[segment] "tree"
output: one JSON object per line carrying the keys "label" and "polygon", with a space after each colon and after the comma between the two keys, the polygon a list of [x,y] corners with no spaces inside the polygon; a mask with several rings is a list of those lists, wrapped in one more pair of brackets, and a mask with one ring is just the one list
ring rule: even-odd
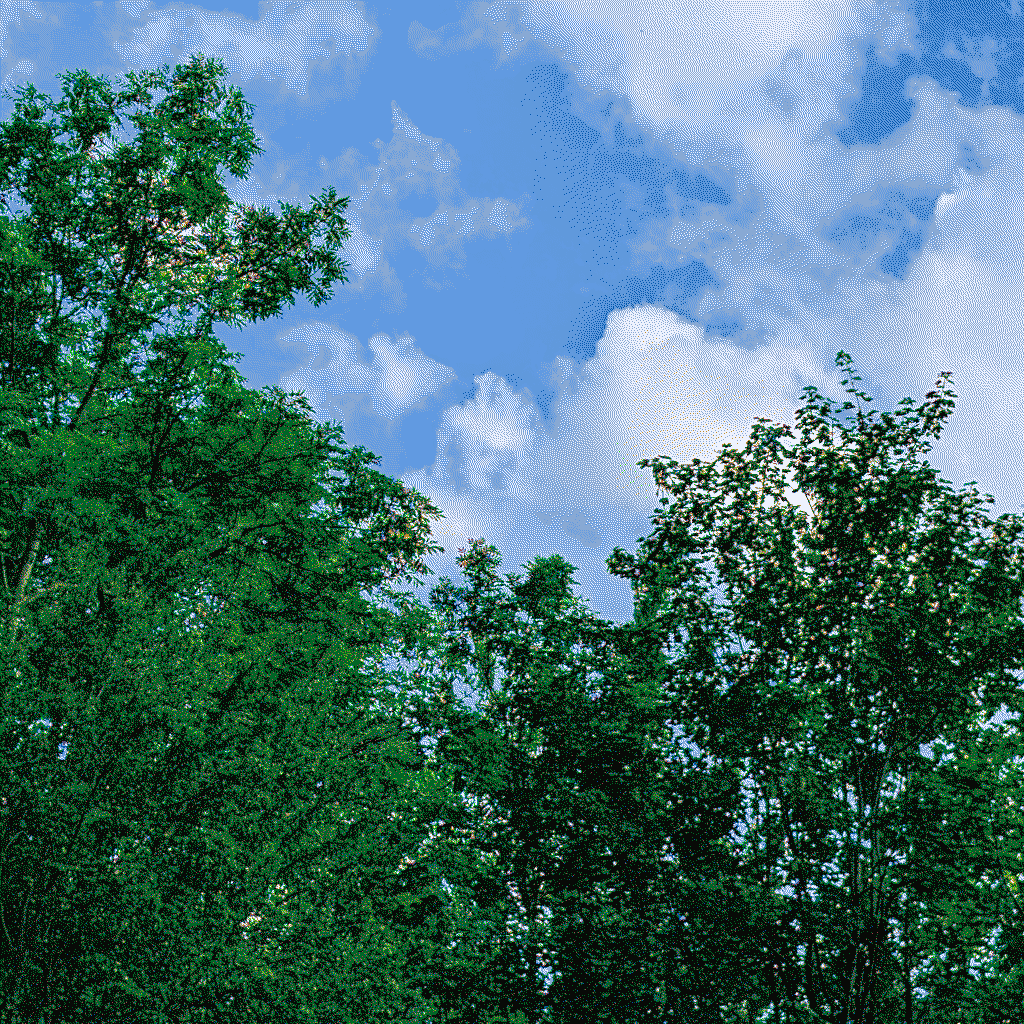
{"label": "tree", "polygon": [[[777,908],[760,936],[761,960],[746,989],[750,1019],[848,1024],[936,1021],[1007,1022],[1020,1013],[1020,965],[1021,744],[1015,719],[986,725],[1001,707],[1016,716],[1021,710],[1022,517],[988,518],[974,482],[957,493],[921,457],[951,411],[955,397],[943,375],[918,409],[906,398],[894,414],[863,411],[869,398],[847,377],[847,393],[858,398],[855,422],[843,422],[812,387],[796,417],[800,435],[791,449],[792,428],[760,418],[742,452],[727,444],[714,463],[646,460],[665,496],[635,555],[615,550],[608,569],[633,585],[636,623],[644,627],[665,657],[670,719],[715,764],[742,770],[745,812],[735,837],[744,869],[758,878],[765,905]],[[808,499],[811,517],[786,498],[790,484]],[[849,372],[851,357],[840,351],[835,363]]]}
{"label": "tree", "polygon": [[[220,165],[244,176],[256,147],[240,92],[222,89],[223,66],[196,56],[185,66],[130,77],[121,93],[82,71],[67,75],[59,105],[27,87],[0,133],[0,195],[18,190],[32,211],[0,220],[4,260],[0,269],[0,563],[5,630],[0,643],[0,1015],[4,1022],[127,1020],[424,1021],[432,1009],[415,986],[417,949],[428,934],[443,943],[439,882],[427,872],[407,870],[434,821],[455,801],[403,725],[380,662],[391,638],[413,627],[397,603],[398,586],[426,571],[430,526],[441,514],[425,498],[374,470],[371,453],[343,445],[340,425],[316,425],[303,395],[244,388],[211,324],[265,319],[301,288],[318,306],[345,275],[334,254],[348,232],[333,190],[310,210],[242,211],[229,234]],[[138,138],[96,154],[94,144],[132,103]],[[154,110],[149,88],[168,90]],[[325,246],[311,240],[325,226]]]}
{"label": "tree", "polygon": [[[427,609],[398,588],[423,576],[435,506],[374,469],[370,452],[343,446],[340,426],[314,424],[303,395],[245,389],[211,326],[276,315],[298,287],[320,304],[344,273],[334,254],[347,232],[333,189],[309,212],[230,211],[217,167],[243,175],[256,148],[240,94],[219,88],[223,67],[196,57],[186,66],[136,77],[120,94],[81,71],[65,77],[64,102],[41,101],[29,86],[0,132],[0,194],[20,191],[32,213],[0,217],[0,579],[4,616],[0,659],[0,1019],[18,1024],[114,1019],[467,1022],[669,1021],[989,1024],[1015,1019],[1024,991],[1020,742],[1015,723],[986,725],[995,709],[1021,710],[1021,518],[988,519],[976,490],[957,494],[918,458],[953,407],[945,386],[917,410],[842,423],[811,388],[794,451],[789,427],[760,420],[742,453],[727,447],[713,465],[648,461],[667,497],[635,556],[616,550],[608,567],[634,584],[635,619],[619,628],[596,619],[572,593],[572,567],[554,555],[500,580],[498,552],[478,541],[461,553],[466,587],[442,580]],[[103,152],[94,145],[131,103],[138,139]],[[785,499],[791,469],[813,509],[809,519]],[[455,699],[454,682],[470,680],[484,695],[476,709]],[[153,111],[150,86],[169,90]]]}
{"label": "tree", "polygon": [[[669,985],[691,1004],[689,1020],[710,1019],[716,995],[738,989],[748,972],[749,922],[755,915],[727,840],[739,794],[739,777],[695,762],[666,733],[660,657],[633,628],[597,619],[572,591],[574,568],[557,555],[535,558],[519,573],[499,577],[500,553],[480,539],[459,552],[466,586],[444,577],[431,594],[434,633],[420,632],[413,655],[435,701],[413,702],[421,730],[430,735],[435,757],[463,796],[464,810],[446,824],[447,835],[462,842],[474,871],[463,886],[450,885],[449,900],[469,918],[455,957],[427,990],[438,999],[440,1021],[466,1023],[521,1012],[526,1022],[634,1022],[663,1019]],[[469,684],[480,694],[475,709],[455,695],[454,683]]]}

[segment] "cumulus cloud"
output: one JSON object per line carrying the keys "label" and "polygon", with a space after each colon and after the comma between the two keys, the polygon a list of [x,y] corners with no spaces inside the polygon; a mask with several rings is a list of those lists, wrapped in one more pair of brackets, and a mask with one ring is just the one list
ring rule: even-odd
{"label": "cumulus cloud", "polygon": [[404,481],[430,497],[446,514],[434,537],[447,548],[435,571],[454,575],[452,555],[469,537],[485,536],[504,553],[506,571],[514,570],[536,555],[560,552],[581,570],[577,578],[596,610],[609,617],[627,619],[632,611],[627,584],[608,575],[604,563],[614,548],[650,531],[649,515],[659,506],[651,472],[635,466],[641,459],[661,454],[681,461],[714,460],[725,441],[742,448],[756,416],[791,422],[803,388],[809,383],[836,400],[841,392],[837,373],[820,371],[820,352],[799,334],[752,352],[723,340],[710,345],[700,330],[670,311],[649,304],[613,312],[593,358],[579,366],[559,357],[550,368],[556,394],[546,421],[527,390],[517,393],[493,373],[476,377],[476,395],[443,413],[435,466],[403,475]]}
{"label": "cumulus cloud", "polygon": [[477,388],[475,397],[444,412],[438,433],[439,460],[435,472],[447,475],[449,465],[457,458],[455,470],[471,490],[500,490],[502,477],[514,488],[525,475],[526,461],[534,449],[541,430],[539,412],[528,398],[514,394],[503,379],[490,372],[473,378]]}
{"label": "cumulus cloud", "polygon": [[827,306],[818,315],[821,330],[828,323],[848,336],[847,348],[878,381],[888,381],[892,401],[910,395],[917,397],[930,390],[940,372],[950,369],[957,398],[953,413],[929,456],[929,462],[957,487],[972,479],[997,499],[992,513],[1017,512],[1024,506],[1024,406],[1020,386],[1020,353],[1024,344],[1024,288],[1018,268],[1024,263],[1024,129],[1016,115],[991,107],[974,116],[989,126],[989,144],[978,147],[990,168],[979,178],[963,174],[959,186],[943,195],[935,232],[901,284],[889,288],[872,281],[854,281],[834,314]]}
{"label": "cumulus cloud", "polygon": [[[705,291],[696,315],[705,323],[740,323],[742,345],[759,352],[801,350],[814,365],[829,370],[839,347],[851,353],[882,408],[909,396],[919,403],[942,370],[951,370],[958,397],[955,412],[928,458],[956,486],[972,479],[998,499],[994,511],[1018,511],[1024,501],[1024,470],[1019,452],[1024,420],[1018,382],[1022,300],[1019,269],[1024,255],[1024,132],[1019,115],[1006,106],[970,105],[924,72],[907,79],[903,92],[907,123],[881,128],[879,139],[861,143],[845,125],[869,84],[867,73],[897,75],[903,56],[921,49],[913,16],[876,3],[698,4],[679,0],[646,12],[617,3],[496,3],[483,12],[495,24],[514,16],[518,25],[572,67],[581,86],[620,95],[650,146],[664,140],[679,159],[719,168],[734,195],[753,197],[744,203],[679,212],[644,226],[633,247],[658,263],[702,258],[722,287]],[[650,396],[662,390],[690,409],[697,399],[684,388],[681,354],[675,352],[651,381]],[[993,55],[968,40],[955,53],[980,75],[984,95],[994,74]],[[695,363],[716,361],[715,341],[695,339]],[[664,422],[651,430],[665,452],[680,442]],[[749,387],[758,404],[777,393],[768,378]],[[633,454],[640,438],[629,438],[623,446]],[[500,50],[496,36],[482,39]]]}
{"label": "cumulus cloud", "polygon": [[[794,57],[812,79],[787,84],[806,104],[828,97],[828,86],[851,71],[856,59],[851,42],[872,33],[882,53],[912,46],[912,19],[885,4],[850,1],[838,4],[815,0],[794,3],[782,0],[755,4],[740,0],[713,3],[672,0],[653,6],[639,6],[604,0],[583,6],[559,0],[501,0],[482,9],[470,8],[479,21],[504,26],[510,19],[574,69],[578,82],[595,92],[611,91],[629,97],[638,122],[652,131],[699,142],[706,154],[721,146],[735,152],[752,105],[761,102],[766,71]],[[497,45],[495,36],[480,31],[467,16],[463,30]]]}
{"label": "cumulus cloud", "polygon": [[[387,334],[377,333],[367,342],[373,358],[367,361],[358,339],[353,335],[318,321],[292,330],[284,340],[284,344],[304,343],[311,356],[309,363],[281,379],[280,386],[287,391],[304,390],[322,419],[335,418],[327,414],[341,399],[362,399],[371,406],[374,414],[384,419],[393,419],[412,407],[419,405],[456,377],[454,371],[424,355],[409,334],[401,335],[393,342]],[[328,352],[326,364],[319,365],[323,348]]]}
{"label": "cumulus cloud", "polygon": [[[609,614],[629,615],[628,587],[607,577],[603,562],[614,546],[647,532],[656,501],[650,474],[634,466],[645,455],[712,458],[725,439],[741,446],[756,415],[787,419],[807,382],[840,400],[832,359],[840,347],[852,354],[882,406],[909,395],[919,403],[941,370],[953,370],[958,407],[930,459],[956,484],[974,478],[1010,512],[1024,502],[1019,447],[1024,421],[1019,378],[1024,142],[1019,117],[1006,107],[971,108],[925,73],[907,81],[901,103],[913,116],[866,141],[849,130],[851,108],[867,89],[865,68],[895,67],[920,44],[912,16],[877,2],[662,3],[648,10],[608,0],[587,5],[526,1],[470,4],[460,20],[437,28],[411,23],[408,40],[417,56],[437,59],[483,44],[504,61],[545,49],[574,70],[578,84],[593,93],[611,93],[616,117],[625,109],[650,153],[665,152],[669,165],[687,161],[728,194],[722,203],[675,203],[667,216],[650,216],[627,242],[648,267],[670,268],[699,258],[719,286],[706,288],[693,317],[706,326],[741,324],[729,341],[654,304],[613,310],[593,357],[580,366],[558,359],[550,367],[555,400],[542,416],[532,395],[489,373],[476,378],[476,394],[441,417],[436,463],[404,477],[446,510],[440,538],[451,553],[470,536],[485,535],[505,551],[508,569],[539,553],[560,551],[581,567],[584,589]],[[409,245],[433,268],[462,266],[468,239],[525,229],[527,200],[468,196],[458,183],[459,154],[450,143],[427,135],[393,102],[393,135],[370,162],[354,149],[321,164],[324,179],[351,197],[350,292],[379,287],[402,299],[389,258]],[[318,400],[360,395],[385,419],[440,389],[452,371],[389,339],[365,361],[353,336],[333,333],[328,373],[311,363],[288,379]],[[237,19],[246,58],[231,71],[273,66],[294,85],[314,55],[316,30],[289,26],[287,57],[270,57],[271,19],[312,17],[310,4],[275,4],[258,24]],[[368,53],[374,32],[359,8],[332,23],[336,39],[345,30],[351,58]],[[980,75],[987,96],[996,57],[968,42],[954,52]],[[179,24],[161,12],[134,44],[158,50]],[[227,16],[205,15],[188,30],[209,35],[208,52],[231,57],[211,35]],[[597,136],[613,129],[590,109]],[[418,215],[401,207],[419,197]]]}
{"label": "cumulus cloud", "polygon": [[[822,138],[802,146],[803,170],[787,174],[778,167],[779,206],[788,203],[790,222],[781,232],[751,233],[735,239],[714,265],[725,287],[705,300],[705,309],[736,309],[766,337],[785,330],[828,340],[827,359],[840,347],[852,354],[879,406],[891,408],[908,395],[918,404],[942,371],[951,370],[957,406],[927,459],[956,487],[972,480],[997,499],[991,513],[1018,512],[1024,505],[1024,465],[1021,458],[1024,414],[1019,385],[1019,353],[1024,340],[1020,270],[1024,258],[1024,125],[1013,111],[993,105],[970,109],[927,78],[913,83],[915,111],[909,122],[884,144],[846,148]],[[770,247],[781,236],[791,240],[788,249]]]}

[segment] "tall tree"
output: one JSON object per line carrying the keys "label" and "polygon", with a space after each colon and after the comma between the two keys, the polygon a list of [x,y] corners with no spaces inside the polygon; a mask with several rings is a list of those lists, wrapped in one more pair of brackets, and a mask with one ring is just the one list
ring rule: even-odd
{"label": "tall tree", "polygon": [[[0,560],[4,629],[0,642],[0,1015],[3,1022],[272,1020],[425,1021],[432,1010],[415,984],[418,945],[447,928],[437,878],[407,869],[430,828],[454,800],[402,724],[379,664],[390,638],[410,628],[396,602],[397,587],[423,574],[436,507],[374,469],[370,453],[343,445],[340,426],[315,424],[302,395],[246,389],[211,326],[274,316],[299,288],[318,306],[345,277],[335,251],[348,233],[333,189],[309,211],[236,210],[230,232],[220,165],[243,177],[257,148],[240,92],[222,89],[223,66],[196,56],[186,65],[136,76],[121,93],[82,71],[66,75],[59,105],[28,87],[0,132],[0,196],[17,190],[32,210],[0,219]],[[136,139],[104,148],[119,111],[133,104]],[[168,91],[154,109],[150,88]]]}
{"label": "tall tree", "polygon": [[[619,626],[597,618],[573,592],[574,568],[557,555],[532,559],[523,572],[499,576],[499,551],[479,539],[460,551],[463,587],[444,577],[431,595],[435,634],[418,634],[420,673],[438,680],[428,688],[441,702],[416,704],[419,722],[435,744],[436,757],[463,796],[465,811],[445,825],[449,837],[460,838],[476,871],[463,886],[451,885],[449,901],[471,913],[457,958],[428,990],[439,998],[439,1021],[464,1022],[521,1011],[526,1022],[636,1022],[663,1019],[670,987],[690,1003],[691,1020],[703,1019],[723,993],[737,992],[748,975],[751,921],[761,913],[740,876],[728,838],[740,792],[737,774],[694,762],[666,730],[661,657],[630,624]],[[472,707],[453,692],[456,683],[470,685],[480,697]]]}
{"label": "tall tree", "polygon": [[[671,719],[712,762],[741,771],[745,813],[735,836],[745,869],[758,878],[765,903],[778,908],[760,938],[761,958],[747,988],[752,1019],[843,1024],[937,1021],[1001,1022],[1020,1000],[1019,929],[1021,743],[1014,716],[1022,710],[1022,518],[1007,514],[992,522],[973,482],[957,493],[922,457],[952,410],[954,395],[943,375],[918,409],[906,398],[894,414],[866,413],[856,375],[843,379],[857,415],[843,421],[812,387],[796,417],[800,435],[791,449],[792,428],[759,418],[742,452],[727,445],[714,463],[647,460],[664,495],[652,532],[632,555],[616,548],[608,568],[634,586],[635,616],[666,657]],[[811,517],[786,498],[791,485],[808,499]],[[1000,708],[1012,715],[1003,725],[986,724]],[[836,363],[849,373],[852,360],[840,351]]]}

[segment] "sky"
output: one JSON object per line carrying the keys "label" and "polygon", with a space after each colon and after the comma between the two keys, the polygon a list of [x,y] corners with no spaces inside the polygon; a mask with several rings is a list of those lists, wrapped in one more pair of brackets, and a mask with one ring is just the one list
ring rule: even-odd
{"label": "sky", "polygon": [[[919,405],[942,371],[951,370],[957,407],[928,459],[956,488],[972,480],[996,498],[992,516],[1024,508],[1020,439],[1024,407],[1019,378],[1024,288],[1024,27],[1020,3],[694,2],[345,2],[236,2],[216,5],[0,0],[0,80],[6,89],[29,84],[59,99],[60,73],[81,68],[117,83],[125,73],[185,63],[193,52],[219,58],[254,110],[252,122],[262,148],[244,181],[222,171],[232,201],[279,209],[280,201],[307,206],[325,187],[349,197],[348,283],[317,309],[301,295],[282,315],[244,328],[215,327],[249,384],[305,391],[319,418],[344,422],[347,441],[378,453],[383,471],[416,487],[446,513],[434,536],[446,552],[428,561],[439,575],[459,576],[453,560],[469,538],[484,537],[502,551],[504,571],[515,571],[536,555],[559,553],[578,568],[579,591],[601,616],[626,622],[633,611],[628,583],[607,574],[605,561],[617,545],[634,551],[659,503],[651,473],[635,465],[642,458],[713,459],[726,440],[741,448],[757,415],[791,423],[807,384],[842,402],[835,353],[849,351],[878,410],[891,410],[906,396]],[[14,111],[5,94],[0,119]]]}
{"label": "sky", "polygon": [[[909,395],[918,405],[943,369],[952,371],[957,408],[928,459],[956,487],[972,479],[997,499],[992,515],[1022,508],[1020,349],[1024,79],[1020,4],[736,3],[392,2],[272,2],[217,5],[1,0],[0,81],[61,97],[60,73],[81,68],[118,84],[124,73],[182,64],[195,52],[217,57],[255,110],[252,121],[261,149],[244,181],[221,171],[231,200],[280,210],[281,201],[307,206],[325,187],[349,197],[348,281],[317,309],[301,293],[280,319],[215,329],[250,385],[305,390],[319,418],[343,422],[347,441],[379,454],[383,471],[416,487],[446,514],[433,538],[447,550],[429,562],[438,575],[459,575],[453,559],[469,538],[484,537],[502,552],[504,571],[517,571],[535,555],[559,553],[578,568],[579,592],[601,616],[626,622],[633,611],[629,585],[608,573],[604,562],[617,545],[634,551],[659,503],[651,472],[635,465],[646,456],[713,459],[726,440],[741,448],[757,415],[791,423],[808,383],[841,402],[835,354],[847,350],[882,411]],[[5,93],[0,118],[14,110]]]}

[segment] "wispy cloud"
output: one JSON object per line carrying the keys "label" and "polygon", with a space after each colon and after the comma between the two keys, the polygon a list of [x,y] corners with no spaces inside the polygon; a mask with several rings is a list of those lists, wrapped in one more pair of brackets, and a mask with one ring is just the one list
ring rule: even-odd
{"label": "wispy cloud", "polygon": [[[353,235],[342,254],[352,262],[355,290],[386,283],[388,267],[387,258],[411,247],[425,257],[428,266],[437,270],[462,268],[466,260],[465,245],[468,241],[495,237],[528,228],[530,221],[521,213],[530,200],[528,192],[514,199],[469,196],[459,182],[460,157],[454,145],[421,132],[394,100],[392,106],[393,136],[387,144],[377,139],[378,161],[368,163],[357,149],[351,148],[334,161],[321,161],[323,175],[351,195]],[[402,206],[410,201],[421,207],[428,207],[431,212],[417,215]]]}
{"label": "wispy cloud", "polygon": [[281,80],[300,97],[308,95],[311,64],[324,64],[342,72],[340,78],[350,90],[355,87],[380,32],[366,15],[364,3],[347,0],[333,0],[327,3],[274,0],[257,21],[232,13],[207,11],[192,5],[151,10],[152,4],[143,0],[123,4],[130,15],[145,20],[118,49],[126,63],[135,68],[155,68],[165,62],[173,66],[181,52],[198,52],[221,59],[228,71],[245,81],[259,75],[270,80]]}

